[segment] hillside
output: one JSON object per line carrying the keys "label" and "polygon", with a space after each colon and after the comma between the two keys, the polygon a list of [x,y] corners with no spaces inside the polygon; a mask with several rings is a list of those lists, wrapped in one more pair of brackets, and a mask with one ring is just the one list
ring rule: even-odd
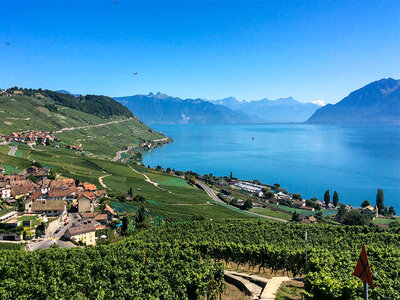
{"label": "hillside", "polygon": [[240,112],[234,111],[227,107],[220,105],[216,105],[200,99],[183,99],[159,93],[155,94],[151,93],[148,95],[139,95],[123,97],[116,97],[115,100],[127,106],[132,112],[146,123],[149,124],[223,124],[236,123],[247,123],[256,122],[257,118],[252,117]]}
{"label": "hillside", "polygon": [[[50,91],[42,92],[38,95],[32,96],[24,95],[0,96],[0,136],[16,132],[35,130],[54,132],[63,144],[81,145],[86,154],[106,158],[113,158],[117,152],[128,146],[138,146],[141,141],[155,141],[165,139],[163,135],[152,130],[135,117],[127,108],[108,97],[100,96],[85,96],[81,100],[77,99],[77,104],[70,99],[63,101],[59,93]],[[43,94],[49,95],[53,98],[43,96]]]}
{"label": "hillside", "polygon": [[260,122],[271,123],[280,123],[303,122],[309,118],[319,107],[321,106],[313,103],[302,103],[297,101],[291,97],[287,98],[282,98],[275,100],[266,99],[249,101],[238,101],[236,98],[230,97],[225,99],[210,101],[213,103],[223,105],[231,109],[248,115],[255,116]]}
{"label": "hillside", "polygon": [[368,124],[381,123],[400,124],[400,80],[389,78],[373,82],[351,93],[339,102],[334,105],[329,104],[317,110],[305,123],[345,124],[358,124],[356,123]]}

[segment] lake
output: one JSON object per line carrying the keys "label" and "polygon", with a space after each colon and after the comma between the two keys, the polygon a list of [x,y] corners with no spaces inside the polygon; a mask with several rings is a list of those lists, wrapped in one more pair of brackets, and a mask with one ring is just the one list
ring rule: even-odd
{"label": "lake", "polygon": [[400,126],[368,126],[364,127],[325,125],[295,124],[237,124],[233,125],[152,125],[154,129],[172,138],[174,142],[144,154],[143,161],[145,165],[168,167],[183,171],[190,170],[201,174],[212,173],[218,176],[229,175],[232,170],[234,177],[251,180],[256,179],[268,184],[278,183],[292,193],[299,193],[305,198],[315,197],[322,199],[325,190],[329,189],[332,196],[335,189],[339,195],[339,201],[358,206],[367,198],[374,206],[377,189],[383,187],[386,206],[393,205],[397,213],[400,214]]}

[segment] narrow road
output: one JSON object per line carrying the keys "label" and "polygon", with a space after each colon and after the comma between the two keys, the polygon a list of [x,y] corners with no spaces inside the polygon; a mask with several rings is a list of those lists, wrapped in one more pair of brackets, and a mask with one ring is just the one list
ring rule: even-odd
{"label": "narrow road", "polygon": [[202,188],[207,194],[211,199],[217,202],[224,204],[226,204],[225,202],[220,199],[208,185],[204,182],[197,179],[196,180],[196,184]]}
{"label": "narrow road", "polygon": [[155,182],[151,181],[151,179],[145,174],[138,171],[133,168],[134,167],[129,166],[133,171],[145,177],[146,180],[145,181],[150,183],[151,184],[152,184],[156,187],[164,191],[166,191],[169,193],[171,193],[171,192],[159,186],[159,184]]}
{"label": "narrow road", "polygon": [[[207,194],[211,199],[217,202],[221,203],[225,205],[229,205],[228,204],[221,200],[209,186],[204,182],[200,180],[196,179],[196,184],[202,188]],[[249,211],[246,211],[246,212],[260,217],[277,221],[285,222],[285,223],[289,221],[282,219],[274,217],[264,215]],[[232,206],[229,207],[231,207],[240,211],[240,209],[236,207]]]}
{"label": "narrow road", "polygon": [[[112,161],[119,161],[121,158],[122,153],[126,153],[132,150],[133,146],[129,146],[126,150],[122,150],[117,152],[115,157],[110,160]],[[125,158],[124,160],[121,162],[124,162]]]}
{"label": "narrow road", "polygon": [[63,128],[54,132],[55,133],[61,133],[65,131],[70,131],[82,129],[92,128],[97,127],[101,127],[106,126],[112,124],[116,124],[129,121],[135,119],[131,117],[131,118],[120,120],[116,120],[104,123],[99,124],[85,125],[86,126],[73,127]]}
{"label": "narrow road", "polygon": [[106,184],[103,182],[103,178],[110,176],[112,175],[110,174],[105,174],[107,175],[100,176],[99,179],[98,178],[100,184],[103,188],[107,188]]}
{"label": "narrow road", "polygon": [[9,156],[15,156],[16,150],[17,152],[17,147],[15,146],[9,146],[10,150],[8,153]]}
{"label": "narrow road", "polygon": [[272,300],[276,299],[277,294],[276,296],[278,290],[283,282],[292,280],[288,277],[274,277],[270,279],[269,279],[267,284],[263,291],[262,292],[259,299],[266,300]]}

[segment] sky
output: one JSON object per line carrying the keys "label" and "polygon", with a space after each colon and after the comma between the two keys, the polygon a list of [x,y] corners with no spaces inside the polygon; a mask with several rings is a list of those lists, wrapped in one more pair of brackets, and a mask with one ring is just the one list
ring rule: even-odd
{"label": "sky", "polygon": [[30,88],[64,89],[74,93],[122,96],[160,92],[183,98],[219,99],[231,96],[241,99],[254,100],[263,98],[274,99],[291,96],[302,102],[322,100],[326,103],[336,103],[353,91],[373,81],[389,77],[400,79],[400,1],[182,1],[156,1],[100,0],[84,1],[68,0],[38,1],[0,0],[0,88],[18,86]]}

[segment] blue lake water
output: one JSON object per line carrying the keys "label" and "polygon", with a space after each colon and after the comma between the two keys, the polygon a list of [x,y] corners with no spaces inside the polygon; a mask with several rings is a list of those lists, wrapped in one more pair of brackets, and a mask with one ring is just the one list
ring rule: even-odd
{"label": "blue lake water", "polygon": [[292,193],[297,192],[305,198],[317,197],[322,200],[325,189],[330,189],[331,197],[335,189],[339,195],[339,201],[358,206],[367,198],[374,206],[377,188],[383,188],[386,206],[394,205],[397,213],[400,214],[400,126],[353,127],[349,126],[294,124],[242,124],[238,125],[152,125],[153,128],[173,138],[175,142],[146,153],[143,158],[144,164],[154,166],[158,164],[165,168],[169,167],[178,170],[191,170],[201,174],[228,175],[232,171],[235,177],[252,180],[257,179],[268,184],[278,183]]}

